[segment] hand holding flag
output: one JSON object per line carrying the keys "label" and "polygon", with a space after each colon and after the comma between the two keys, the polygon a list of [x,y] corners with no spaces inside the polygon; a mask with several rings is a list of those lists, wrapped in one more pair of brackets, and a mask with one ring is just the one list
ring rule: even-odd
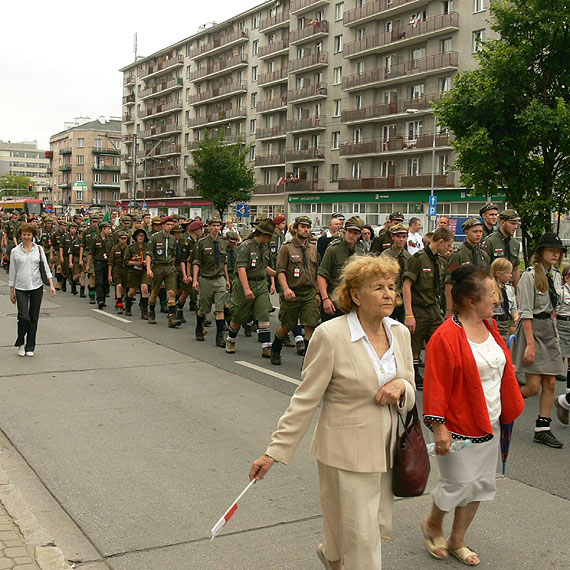
{"label": "hand holding flag", "polygon": [[256,481],[254,478],[239,495],[227,510],[224,514],[217,522],[211,530],[211,541],[215,538],[222,528],[228,523],[230,519],[236,511],[238,507],[238,502],[243,496],[251,487]]}

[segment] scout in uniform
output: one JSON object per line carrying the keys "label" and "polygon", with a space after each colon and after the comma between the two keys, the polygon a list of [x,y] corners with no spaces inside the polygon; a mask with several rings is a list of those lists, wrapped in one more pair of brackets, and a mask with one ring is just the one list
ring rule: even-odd
{"label": "scout in uniform", "polygon": [[94,266],[95,278],[95,289],[98,306],[99,309],[103,309],[106,305],[105,301],[108,284],[108,262],[110,253],[113,246],[113,242],[111,226],[108,222],[103,222],[99,225],[100,233],[91,240],[86,270],[89,271],[92,261]]}
{"label": "scout in uniform", "polygon": [[6,268],[8,268],[9,264],[11,250],[18,245],[19,228],[21,223],[20,218],[20,212],[18,209],[14,209],[11,213],[10,219],[5,223],[4,227],[6,243],[6,253],[8,262]]}
{"label": "scout in uniform", "polygon": [[141,296],[140,302],[141,314],[141,319],[148,320],[148,309],[149,289],[150,279],[147,274],[145,265],[146,255],[146,245],[149,239],[144,229],[137,229],[133,234],[133,243],[128,246],[124,254],[124,258],[123,262],[127,269],[127,286],[128,290],[126,298],[125,315],[132,316],[132,305],[136,296],[137,291],[140,286]]}
{"label": "scout in uniform", "polygon": [[130,215],[121,216],[120,221],[119,227],[114,231],[113,236],[116,245],[119,241],[119,232],[125,232],[127,235],[127,245],[131,244],[132,224],[132,219]]}
{"label": "scout in uniform", "polygon": [[198,220],[190,220],[180,225],[186,228],[186,234],[182,243],[181,256],[181,268],[184,282],[190,286],[189,299],[190,297],[189,310],[194,312],[197,311],[197,292],[192,286],[192,264],[194,248],[196,244],[203,234],[203,230],[204,226],[202,222]]}
{"label": "scout in uniform", "polygon": [[80,296],[85,299],[85,278],[83,269],[79,262],[81,246],[80,239],[78,232],[78,224],[75,222],[71,222],[69,229],[69,233],[65,243],[64,253],[67,259],[69,271],[69,277],[71,289],[71,293],[76,296],[77,292],[77,283],[80,282]]}
{"label": "scout in uniform", "polygon": [[[285,230],[287,227],[286,218],[282,215],[278,215],[273,218],[273,222],[275,225],[275,231],[268,245],[270,252],[270,267],[275,268],[276,266],[278,254],[285,240]],[[278,285],[276,282],[276,286],[278,289]]]}
{"label": "scout in uniform", "polygon": [[193,287],[198,293],[198,300],[197,323],[195,333],[196,341],[204,341],[204,332],[203,327],[206,314],[210,311],[213,303],[215,308],[216,330],[216,345],[225,349],[226,344],[223,337],[224,317],[224,309],[227,299],[227,293],[230,287],[227,265],[227,242],[219,236],[223,224],[219,216],[214,216],[208,220],[208,235],[199,240],[194,249],[192,268],[192,281]]}
{"label": "scout in uniform", "polygon": [[[392,236],[393,244],[380,255],[392,257],[399,263],[400,270],[396,280],[396,291],[400,299],[402,298],[402,289],[403,277],[407,261],[411,256],[410,252],[406,249],[406,244],[408,240],[408,227],[402,224],[396,224],[389,229]],[[404,308],[403,304],[398,304],[394,309],[391,318],[395,319],[404,324]]]}
{"label": "scout in uniform", "polygon": [[149,299],[149,305],[148,324],[156,324],[155,306],[161,285],[164,283],[168,300],[168,326],[173,329],[180,324],[176,319],[176,300],[175,295],[177,276],[176,269],[174,265],[175,247],[175,237],[170,233],[174,225],[173,217],[168,216],[162,219],[162,230],[152,235],[149,241],[146,252],[146,265],[148,277],[152,280],[152,292]]}
{"label": "scout in uniform", "polygon": [[183,266],[186,267],[186,261],[182,262],[183,251],[186,239],[183,235],[185,229],[179,224],[173,227],[172,232],[176,240],[175,245],[174,263],[176,268],[177,278],[176,294],[177,298],[177,303],[176,318],[179,323],[186,323],[184,316],[184,304],[192,289],[191,284],[185,277],[183,270]]}
{"label": "scout in uniform", "polygon": [[327,249],[318,269],[317,281],[322,301],[321,310],[321,319],[323,322],[342,315],[342,312],[338,310],[330,298],[330,296],[340,281],[344,265],[352,255],[364,255],[364,248],[358,243],[364,223],[361,218],[354,216],[347,221],[345,227],[345,233],[342,238],[333,240]]}
{"label": "scout in uniform", "polygon": [[267,277],[275,278],[275,270],[270,266],[271,256],[268,245],[276,229],[272,219],[268,218],[258,221],[252,234],[245,239],[239,247],[236,260],[237,276],[232,285],[229,309],[231,314],[231,319],[228,336],[225,343],[226,353],[234,353],[236,338],[242,324],[250,321],[250,314],[258,323],[258,338],[262,345],[262,357],[271,358],[270,326],[269,315],[272,306],[267,281]]}
{"label": "scout in uniform", "polygon": [[57,281],[56,290],[60,290],[66,292],[67,287],[68,267],[68,261],[67,256],[63,254],[63,249],[67,235],[67,221],[63,218],[58,221],[58,229],[54,235],[54,261],[56,268],[56,273]]}
{"label": "scout in uniform", "polygon": [[392,235],[390,232],[391,227],[398,224],[403,224],[404,220],[404,215],[398,212],[393,212],[388,217],[388,221],[384,228],[379,231],[378,236],[375,237],[372,243],[370,251],[371,254],[380,255],[392,245]]}
{"label": "scout in uniform", "polygon": [[279,317],[280,325],[276,332],[274,340],[271,346],[271,363],[275,365],[281,365],[281,349],[286,335],[298,325],[299,321],[304,328],[305,338],[296,349],[299,354],[304,354],[309,341],[320,319],[320,314],[319,310],[320,298],[317,281],[317,271],[319,263],[319,256],[316,246],[308,242],[311,231],[312,221],[306,216],[300,216],[295,219],[293,227],[293,239],[282,246],[278,256],[276,269],[281,288]]}
{"label": "scout in uniform", "polygon": [[460,266],[470,264],[474,266],[489,270],[490,268],[489,256],[480,246],[483,235],[483,222],[477,218],[473,217],[466,220],[461,226],[466,237],[465,241],[457,251],[452,253],[448,261],[447,265],[445,281],[445,299],[446,309],[445,314],[446,318],[453,314],[452,290],[454,282],[451,276],[452,272]]}
{"label": "scout in uniform", "polygon": [[[227,252],[228,272],[230,283],[230,297],[234,281],[237,277],[237,268],[236,264],[237,260],[237,252],[238,248],[237,246],[240,240],[240,236],[237,232],[232,230],[225,234],[225,238],[227,242],[228,248]],[[231,313],[229,307],[229,298],[228,303],[224,309],[224,316],[228,329],[231,321]],[[249,334],[245,336],[251,336],[251,330],[247,323],[243,323],[244,329],[249,328]]]}
{"label": "scout in uniform", "polygon": [[88,280],[88,284],[89,304],[96,304],[95,295],[95,277],[94,268],[92,267],[87,268],[87,259],[91,246],[91,242],[98,234],[99,217],[95,215],[91,215],[89,225],[82,233],[80,239],[81,244],[80,257],[80,263],[82,267],[85,266]]}
{"label": "scout in uniform", "polygon": [[483,220],[483,239],[485,239],[495,231],[494,228],[496,226],[498,217],[498,208],[495,204],[491,203],[487,203],[480,209],[479,213]]}
{"label": "scout in uniform", "polygon": [[503,210],[499,215],[499,229],[486,238],[483,243],[483,247],[489,256],[490,264],[497,258],[506,257],[513,265],[513,282],[516,289],[518,283],[521,275],[519,266],[522,249],[520,242],[514,236],[520,224],[520,218],[517,212],[512,209]]}
{"label": "scout in uniform", "polygon": [[123,298],[126,292],[126,268],[124,264],[124,257],[127,246],[127,241],[129,237],[129,233],[124,230],[118,230],[115,234],[115,239],[119,240],[112,248],[109,258],[108,277],[109,283],[115,287],[116,307],[118,314],[122,314],[124,309]]}
{"label": "scout in uniform", "polygon": [[403,295],[405,311],[405,324],[409,329],[412,335],[411,339],[415,374],[415,381],[417,389],[421,389],[423,385],[423,379],[419,373],[418,359],[424,344],[443,321],[440,305],[440,292],[444,274],[439,257],[453,248],[454,238],[453,232],[448,228],[438,228],[434,233],[430,244],[412,256],[407,261],[404,273],[403,288]]}

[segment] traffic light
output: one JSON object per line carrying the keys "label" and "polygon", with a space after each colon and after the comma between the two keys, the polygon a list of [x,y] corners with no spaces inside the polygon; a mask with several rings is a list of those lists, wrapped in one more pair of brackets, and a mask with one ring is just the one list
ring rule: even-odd
{"label": "traffic light", "polygon": [[28,186],[29,191],[32,192],[33,190],[33,184],[31,181]]}

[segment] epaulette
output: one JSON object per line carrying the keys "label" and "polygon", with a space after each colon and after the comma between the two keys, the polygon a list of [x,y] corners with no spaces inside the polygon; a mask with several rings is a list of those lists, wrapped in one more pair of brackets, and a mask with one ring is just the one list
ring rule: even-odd
{"label": "epaulette", "polygon": [[423,250],[421,250],[417,251],[417,252],[413,254],[413,257],[419,257],[422,251]]}
{"label": "epaulette", "polygon": [[334,245],[336,245],[342,242],[342,239],[340,238],[335,238],[330,242],[328,247],[330,247]]}

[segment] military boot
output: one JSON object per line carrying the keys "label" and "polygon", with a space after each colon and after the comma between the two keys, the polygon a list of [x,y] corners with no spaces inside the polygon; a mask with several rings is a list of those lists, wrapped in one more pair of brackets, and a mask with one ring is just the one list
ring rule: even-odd
{"label": "military boot", "polygon": [[216,341],[216,346],[223,348],[227,347],[226,346],[226,343],[222,332],[218,332],[217,334],[216,332],[216,336],[215,343]]}
{"label": "military boot", "polygon": [[180,324],[176,317],[176,313],[169,313],[168,318],[168,327],[171,328],[176,328]]}
{"label": "military boot", "polygon": [[271,346],[270,351],[270,360],[271,364],[276,365],[281,365],[281,349],[278,349],[273,346]]}
{"label": "military boot", "polygon": [[80,298],[86,298],[85,290],[85,286],[81,285],[80,288]]}
{"label": "military boot", "polygon": [[148,298],[145,298],[141,297],[140,303],[141,315],[141,319],[146,320],[148,319]]}
{"label": "military boot", "polygon": [[177,309],[176,314],[176,318],[179,324],[187,323],[184,317],[183,310],[179,309]]}
{"label": "military boot", "polygon": [[148,316],[148,323],[151,324],[156,324],[156,316],[155,309],[153,308],[151,309],[149,309]]}
{"label": "military boot", "polygon": [[160,312],[166,314],[168,313],[168,302],[165,300],[160,299]]}
{"label": "military boot", "polygon": [[203,341],[205,340],[204,335],[203,327],[201,326],[197,326],[195,330],[195,337],[197,341]]}
{"label": "military boot", "polygon": [[133,298],[127,296],[126,299],[124,312],[125,316],[132,316],[132,310]]}
{"label": "military boot", "polygon": [[267,358],[271,358],[272,356],[271,347],[269,346],[267,346],[262,348],[262,357]]}
{"label": "military boot", "polygon": [[70,282],[71,288],[71,292],[73,295],[77,295],[77,283],[76,281],[72,279]]}
{"label": "military boot", "polygon": [[62,278],[61,287],[62,292],[66,292],[67,290],[67,280],[66,278]]}

